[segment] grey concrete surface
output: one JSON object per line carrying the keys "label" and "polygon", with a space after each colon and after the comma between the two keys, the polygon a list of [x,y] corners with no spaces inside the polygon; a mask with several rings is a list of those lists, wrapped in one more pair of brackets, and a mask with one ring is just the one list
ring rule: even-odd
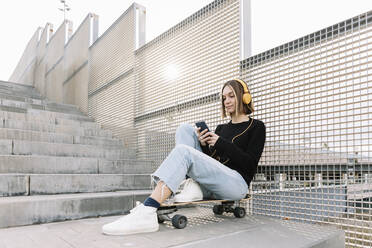
{"label": "grey concrete surface", "polygon": [[0,196],[24,195],[28,194],[29,177],[25,175],[18,175],[8,174],[4,175],[0,174]]}
{"label": "grey concrete surface", "polygon": [[83,114],[79,111],[77,107],[73,107],[64,105],[52,105],[54,104],[39,102],[41,103],[32,102],[32,103],[24,101],[20,101],[12,99],[1,99],[0,101],[0,105],[12,107],[22,108],[33,109],[38,109],[51,111],[58,112],[68,113],[80,115]]}
{"label": "grey concrete surface", "polygon": [[93,127],[83,127],[79,125],[68,125],[51,123],[39,122],[34,119],[31,123],[30,119],[26,121],[13,119],[4,119],[2,125],[3,128],[7,128],[27,130],[44,132],[55,133],[62,133],[81,136],[85,135],[86,136],[99,136],[107,138],[112,138],[112,133],[107,130],[103,130],[96,127],[92,128]]}
{"label": "grey concrete surface", "polygon": [[1,105],[0,103],[0,110],[3,111],[18,113],[31,114],[35,114],[46,117],[56,117],[69,119],[73,120],[84,121],[88,121],[92,122],[95,121],[91,118],[81,113],[71,113],[57,112],[49,110],[43,109],[38,109],[18,107],[13,106]]}
{"label": "grey concrete surface", "polygon": [[0,90],[2,94],[12,95],[12,94],[17,96],[20,97],[28,98],[41,99],[39,100],[45,99],[34,89],[30,90],[32,91],[26,90],[27,91],[20,89],[22,90],[16,89],[5,89],[2,87],[0,87]]}
{"label": "grey concrete surface", "polygon": [[94,193],[84,193],[52,195],[19,196],[9,197],[0,197],[0,228],[5,227],[10,227],[42,223],[47,223],[59,221],[78,219],[89,217],[104,216],[116,214],[123,214],[134,207],[136,201],[143,201],[151,192],[147,190],[131,190],[129,191]]}
{"label": "grey concrete surface", "polygon": [[100,137],[94,136],[74,136],[74,144],[82,144],[99,146],[106,147],[114,148],[117,147],[124,147],[124,142],[121,140],[113,138]]}
{"label": "grey concrete surface", "polygon": [[17,174],[0,174],[0,196],[34,195],[81,193],[107,192],[131,190],[150,190],[150,174],[31,174],[27,175]]}
{"label": "grey concrete surface", "polygon": [[105,192],[129,190],[150,189],[150,183],[151,179],[149,174],[40,174],[30,174],[30,182],[29,189],[30,195],[41,194],[51,194],[72,193]]}
{"label": "grey concrete surface", "polygon": [[167,223],[161,224],[158,232],[121,236],[109,236],[101,234],[101,226],[115,220],[120,216],[102,217],[30,226],[4,229],[0,229],[0,248],[30,248],[35,247],[42,248],[46,247],[75,248],[91,247],[95,248],[102,247],[106,248],[133,247],[140,248],[149,247],[153,248],[168,247],[211,247],[216,248],[221,247],[274,248],[336,248],[344,247],[344,232],[334,228],[287,221],[260,216],[248,216],[242,219],[238,219],[230,215],[226,215],[218,217],[212,214],[210,209],[198,207],[184,210],[183,214],[189,217],[189,225],[184,229],[176,229]]}
{"label": "grey concrete surface", "polygon": [[[42,142],[23,140],[10,140],[10,148],[5,146],[3,150],[0,150],[1,154],[28,155],[36,155],[59,156],[88,157],[95,157],[111,159],[116,159],[135,158],[135,151],[132,149],[121,147],[112,148],[98,147],[93,145],[71,144],[56,143]],[[6,140],[1,140],[1,142],[7,144]]]}
{"label": "grey concrete surface", "polygon": [[58,133],[49,133],[37,131],[27,130],[14,129],[4,128],[0,128],[0,139],[17,140],[25,140],[42,142],[61,143],[73,144],[74,142],[74,137],[73,135]]}
{"label": "grey concrete surface", "polygon": [[154,172],[155,170],[156,164],[152,161],[145,160],[127,159],[115,160],[99,159],[98,162],[99,169],[99,173],[108,174],[114,174],[135,173],[146,173],[150,174]]}
{"label": "grey concrete surface", "polygon": [[[5,128],[0,128],[0,139],[17,140],[24,140],[40,142],[61,143],[70,144],[93,145],[99,147],[107,147],[115,149],[122,148],[123,146],[123,141],[114,138],[110,138],[95,136],[75,136],[71,134],[50,132],[44,132],[38,131],[17,129]],[[2,120],[0,117],[0,123]]]}
{"label": "grey concrete surface", "polygon": [[12,152],[12,140],[0,140],[0,154],[11,154]]}
{"label": "grey concrete surface", "polygon": [[74,174],[72,173],[81,174],[98,173],[98,158],[64,157],[48,156],[26,155],[0,155],[0,173],[19,173],[26,174],[24,173],[47,174],[55,174],[59,173],[66,174]]}
{"label": "grey concrete surface", "polygon": [[109,160],[97,158],[71,157],[41,156],[35,155],[0,155],[0,173],[20,173],[25,174],[29,173],[40,174],[128,174],[134,174],[138,173],[143,174],[151,174],[155,165],[153,161],[130,159],[114,160]]}
{"label": "grey concrete surface", "polygon": [[[86,115],[73,105],[56,103],[45,99],[32,87],[19,85],[0,81],[0,227],[6,227],[67,220],[124,213],[133,207],[135,200],[143,200],[149,193],[150,179],[149,172],[151,167],[147,161],[134,161],[136,153],[134,149],[124,147],[124,141],[114,138],[112,131],[102,129],[102,126]],[[138,189],[148,189],[145,192]]]}
{"label": "grey concrete surface", "polygon": [[[29,113],[21,113],[13,112],[1,111],[0,109],[0,117],[4,119],[17,120],[26,121],[39,122],[53,124],[71,125],[78,126],[94,128],[101,128],[101,124],[95,123],[92,119],[86,120],[79,120],[62,118],[58,116],[54,116],[49,113],[51,112],[49,112],[45,115],[41,114]],[[78,125],[75,124],[80,124]]]}
{"label": "grey concrete surface", "polygon": [[92,128],[101,129],[102,127],[101,125],[95,122],[80,121],[76,120],[65,119],[59,118],[55,118],[55,124],[64,125],[79,126],[83,127]]}

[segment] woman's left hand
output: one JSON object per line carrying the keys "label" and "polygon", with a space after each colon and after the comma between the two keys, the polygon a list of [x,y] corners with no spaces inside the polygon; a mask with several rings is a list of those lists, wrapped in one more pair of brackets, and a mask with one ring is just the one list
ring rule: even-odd
{"label": "woman's left hand", "polygon": [[207,142],[210,146],[214,146],[217,141],[219,137],[218,135],[212,132],[209,132],[209,136],[210,135],[207,141]]}

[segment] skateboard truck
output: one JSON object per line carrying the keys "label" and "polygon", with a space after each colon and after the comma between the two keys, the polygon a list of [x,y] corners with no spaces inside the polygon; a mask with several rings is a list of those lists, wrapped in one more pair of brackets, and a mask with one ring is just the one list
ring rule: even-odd
{"label": "skateboard truck", "polygon": [[239,218],[243,218],[246,214],[246,212],[245,208],[239,206],[235,207],[234,208],[235,202],[233,201],[226,201],[228,202],[224,202],[220,205],[214,205],[213,208],[213,213],[217,215],[222,215],[224,212],[229,213],[233,213],[235,217]]}

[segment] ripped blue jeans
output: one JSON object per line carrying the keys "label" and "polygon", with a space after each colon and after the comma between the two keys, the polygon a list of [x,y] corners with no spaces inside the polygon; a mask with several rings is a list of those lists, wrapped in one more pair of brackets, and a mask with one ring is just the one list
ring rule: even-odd
{"label": "ripped blue jeans", "polygon": [[174,194],[183,180],[188,176],[200,184],[204,198],[213,199],[217,199],[238,200],[244,198],[248,191],[248,186],[244,179],[237,171],[233,170],[211,157],[203,153],[198,140],[197,134],[193,126],[189,124],[182,124],[177,128],[176,135],[176,146],[153,174],[151,175],[153,180],[158,183],[161,179]]}

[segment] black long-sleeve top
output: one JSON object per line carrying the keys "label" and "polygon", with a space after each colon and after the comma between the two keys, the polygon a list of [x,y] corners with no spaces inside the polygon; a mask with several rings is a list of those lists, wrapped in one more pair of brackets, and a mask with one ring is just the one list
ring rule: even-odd
{"label": "black long-sleeve top", "polygon": [[215,132],[219,137],[214,146],[201,146],[204,153],[212,157],[232,169],[240,173],[247,183],[249,185],[256,172],[259,160],[263,151],[266,135],[266,127],[262,121],[250,118],[248,121],[237,123],[232,123],[231,121],[225,124],[218,125]]}

